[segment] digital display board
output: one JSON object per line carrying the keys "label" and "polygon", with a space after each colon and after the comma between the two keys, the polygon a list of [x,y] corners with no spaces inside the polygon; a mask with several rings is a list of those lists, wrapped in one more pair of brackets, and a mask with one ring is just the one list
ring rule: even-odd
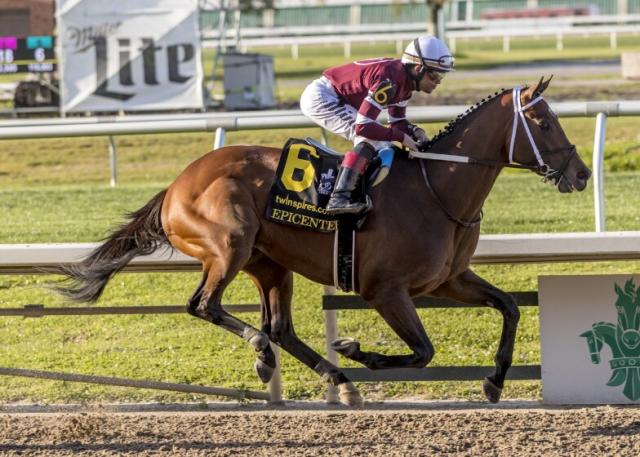
{"label": "digital display board", "polygon": [[29,72],[38,73],[48,73],[52,72],[56,69],[54,50],[54,37],[50,36],[31,36],[24,38],[20,38],[13,36],[0,36],[0,74],[23,73]]}

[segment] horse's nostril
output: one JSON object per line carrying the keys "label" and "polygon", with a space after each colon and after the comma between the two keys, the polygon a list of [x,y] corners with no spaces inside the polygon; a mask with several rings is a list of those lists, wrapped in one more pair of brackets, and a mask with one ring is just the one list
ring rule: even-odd
{"label": "horse's nostril", "polygon": [[577,178],[581,180],[585,180],[589,178],[590,177],[590,173],[586,171],[582,170],[584,171],[579,171],[576,176]]}

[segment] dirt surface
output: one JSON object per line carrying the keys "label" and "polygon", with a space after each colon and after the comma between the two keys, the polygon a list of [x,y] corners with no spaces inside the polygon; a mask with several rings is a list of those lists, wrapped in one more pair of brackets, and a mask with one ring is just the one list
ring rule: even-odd
{"label": "dirt surface", "polygon": [[511,406],[496,408],[463,404],[455,406],[418,404],[371,406],[359,411],[321,408],[256,408],[250,407],[214,408],[203,411],[114,412],[109,411],[38,413],[0,412],[0,455],[59,456],[78,455],[207,456],[230,455],[273,456],[421,456],[440,455],[527,456],[606,455],[637,456],[640,451],[640,407],[545,408],[540,406]]}

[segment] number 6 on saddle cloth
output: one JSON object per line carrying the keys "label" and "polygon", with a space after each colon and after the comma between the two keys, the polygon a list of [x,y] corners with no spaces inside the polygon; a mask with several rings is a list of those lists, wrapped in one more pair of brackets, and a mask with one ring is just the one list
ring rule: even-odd
{"label": "number 6 on saddle cloth", "polygon": [[[304,140],[292,138],[287,141],[277,168],[275,180],[272,187],[266,213],[267,218],[276,222],[323,232],[335,231],[337,218],[328,214],[324,210],[334,187],[338,169],[343,156],[310,138]],[[381,150],[371,163],[353,194],[354,200],[365,201],[369,188],[378,184],[388,175],[394,156],[394,148],[386,148]],[[364,215],[356,215],[357,220],[364,220]]]}
{"label": "number 6 on saddle cloth", "polygon": [[[310,138],[304,140],[291,138],[285,144],[270,193],[266,210],[266,218],[275,222],[313,231],[336,233],[334,248],[334,285],[346,291],[354,290],[355,277],[353,269],[354,259],[355,231],[360,228],[366,219],[366,213],[335,216],[327,213],[324,209],[329,201],[343,156]],[[352,199],[365,202],[369,188],[378,184],[386,178],[393,161],[395,150],[390,147],[381,150],[371,163],[352,195]]]}

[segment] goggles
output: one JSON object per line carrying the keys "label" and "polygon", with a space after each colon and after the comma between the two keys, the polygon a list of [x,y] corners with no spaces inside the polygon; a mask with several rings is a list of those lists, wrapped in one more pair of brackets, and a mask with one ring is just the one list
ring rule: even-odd
{"label": "goggles", "polygon": [[447,72],[443,72],[435,70],[429,69],[427,67],[426,74],[433,82],[440,83],[444,78]]}

